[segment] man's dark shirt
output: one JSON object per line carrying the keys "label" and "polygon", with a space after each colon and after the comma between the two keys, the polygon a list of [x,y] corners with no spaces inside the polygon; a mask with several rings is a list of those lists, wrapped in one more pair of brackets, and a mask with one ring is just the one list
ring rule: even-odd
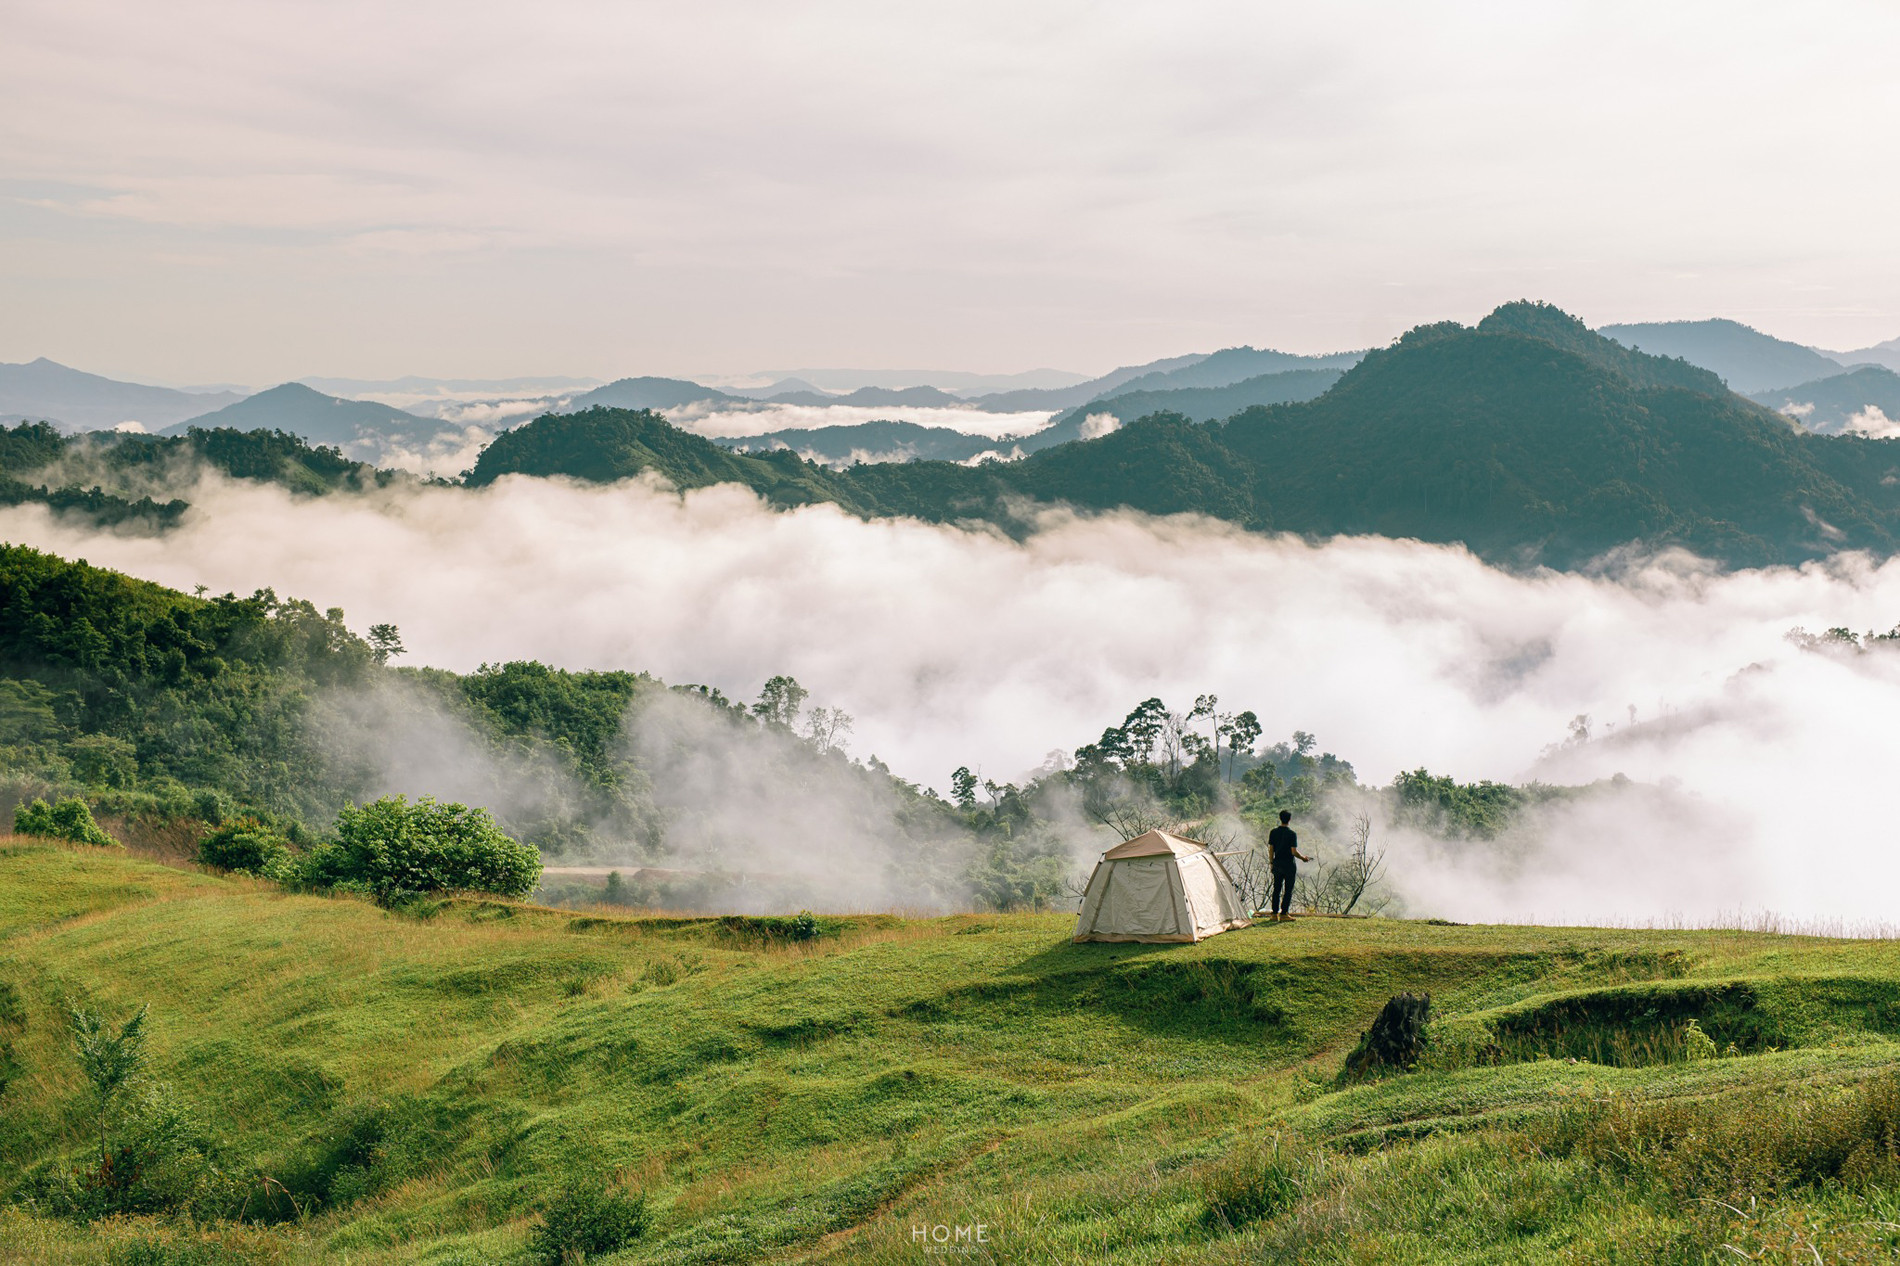
{"label": "man's dark shirt", "polygon": [[1297,834],[1288,826],[1283,824],[1272,828],[1267,839],[1271,868],[1275,871],[1296,871],[1296,861],[1294,855],[1297,845]]}

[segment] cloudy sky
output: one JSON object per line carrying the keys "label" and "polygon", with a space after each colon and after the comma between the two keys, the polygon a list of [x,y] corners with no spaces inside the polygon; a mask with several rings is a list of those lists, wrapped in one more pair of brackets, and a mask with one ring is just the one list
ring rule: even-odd
{"label": "cloudy sky", "polygon": [[1473,319],[1506,298],[1546,297],[1595,322],[1729,315],[1783,336],[1845,349],[1900,336],[1899,174],[1887,157],[1900,149],[1900,9],[1889,3],[1245,3],[595,3],[0,0],[0,361],[40,356],[152,382],[264,384],[299,375],[710,374],[807,365],[1082,371],[1243,342],[1309,352],[1378,343],[1425,319]]}

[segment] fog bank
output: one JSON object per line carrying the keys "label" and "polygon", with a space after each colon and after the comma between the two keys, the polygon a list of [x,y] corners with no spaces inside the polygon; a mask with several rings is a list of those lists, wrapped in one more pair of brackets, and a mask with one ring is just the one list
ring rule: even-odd
{"label": "fog bank", "polygon": [[[1369,538],[1319,545],[1247,534],[1208,519],[1047,513],[1028,540],[910,522],[861,522],[825,506],[777,514],[737,487],[676,494],[640,481],[606,488],[512,477],[480,491],[428,488],[298,501],[276,488],[206,478],[180,528],[162,537],[112,534],[26,506],[0,510],[0,536],[177,586],[245,593],[263,586],[346,610],[354,627],[396,622],[414,661],[458,669],[529,656],[564,667],[635,668],[748,698],[780,671],[856,718],[851,750],[942,789],[959,763],[1005,781],[1094,736],[1149,694],[1181,707],[1202,691],[1259,713],[1269,739],[1308,729],[1376,784],[1418,765],[1458,777],[1586,783],[1622,772],[1637,786],[1555,815],[1534,864],[1508,865],[1482,852],[1392,838],[1393,862],[1416,912],[1468,918],[1693,917],[1760,905],[1801,917],[1885,917],[1900,869],[1889,846],[1891,718],[1900,714],[1900,654],[1803,652],[1784,638],[1791,626],[1889,629],[1900,617],[1900,564],[1859,560],[1720,575],[1683,556],[1629,562],[1605,575],[1505,574],[1459,550]],[[1555,749],[1579,714],[1591,717],[1591,741]]]}

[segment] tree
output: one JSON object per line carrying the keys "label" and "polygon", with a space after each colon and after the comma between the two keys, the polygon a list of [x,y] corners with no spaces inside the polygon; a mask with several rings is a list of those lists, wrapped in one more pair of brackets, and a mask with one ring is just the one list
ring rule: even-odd
{"label": "tree", "polygon": [[1262,732],[1262,726],[1255,713],[1249,710],[1231,717],[1228,722],[1227,733],[1229,745],[1229,756],[1227,781],[1232,782],[1234,765],[1238,758],[1252,755],[1252,744],[1258,740]]}
{"label": "tree", "polygon": [[1339,885],[1344,901],[1341,915],[1349,915],[1365,895],[1368,888],[1383,876],[1384,850],[1373,850],[1370,845],[1371,825],[1369,817],[1362,813],[1355,816],[1352,832],[1353,843],[1346,860],[1336,868],[1336,874],[1340,874]]}
{"label": "tree", "polygon": [[789,730],[794,724],[805,701],[809,696],[809,692],[788,675],[775,675],[766,682],[756,703],[752,707],[752,714],[765,724]]}
{"label": "tree", "polygon": [[[1143,763],[1152,763],[1155,747],[1169,715],[1166,705],[1158,698],[1152,697],[1139,704],[1125,719],[1119,730],[1121,744],[1128,760]],[[1108,738],[1104,735],[1104,747],[1106,751]]]}
{"label": "tree", "polygon": [[1131,840],[1152,830],[1175,831],[1179,827],[1174,817],[1158,806],[1148,803],[1127,800],[1088,808],[1088,813],[1103,825],[1116,832],[1123,841]]}
{"label": "tree", "polygon": [[148,1008],[143,1007],[116,1031],[99,1013],[75,1006],[69,1013],[77,1059],[98,1100],[97,1125],[102,1169],[110,1164],[108,1133],[109,1117],[119,1098],[145,1067],[145,1022]]}
{"label": "tree", "polygon": [[414,892],[479,891],[525,898],[539,883],[541,864],[538,850],[504,835],[486,810],[424,798],[412,805],[402,796],[392,796],[361,806],[349,805],[337,815],[335,843],[311,855],[310,869],[319,881],[361,883],[385,903]]}
{"label": "tree", "polygon": [[1209,722],[1213,737],[1212,755],[1218,760],[1223,729],[1222,719],[1217,711],[1218,699],[1216,695],[1210,693],[1197,696],[1193,705],[1188,714],[1188,721],[1198,718],[1206,718]]}
{"label": "tree", "polygon": [[100,847],[113,847],[117,843],[98,826],[84,800],[68,796],[49,806],[45,800],[37,799],[15,806],[14,829],[15,834],[48,837]]}
{"label": "tree", "polygon": [[845,747],[844,736],[851,731],[854,723],[852,718],[840,708],[816,707],[806,715],[806,735],[814,747],[822,754]]}
{"label": "tree", "polygon": [[368,642],[376,663],[380,665],[386,664],[391,658],[405,654],[397,626],[392,623],[378,623],[369,628]]}
{"label": "tree", "polygon": [[961,766],[951,775],[951,784],[953,799],[962,808],[966,810],[974,808],[978,779],[967,766]]}

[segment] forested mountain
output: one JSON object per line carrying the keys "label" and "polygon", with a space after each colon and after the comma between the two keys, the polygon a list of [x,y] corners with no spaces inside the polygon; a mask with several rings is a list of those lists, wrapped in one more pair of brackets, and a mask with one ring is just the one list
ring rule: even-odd
{"label": "forested mountain", "polygon": [[1840,434],[1858,417],[1860,431],[1876,435],[1887,434],[1888,424],[1900,424],[1900,374],[1882,366],[1866,365],[1822,379],[1781,390],[1754,394],[1753,399],[1798,420],[1804,427],[1822,434]]}
{"label": "forested mountain", "polygon": [[1624,345],[1653,355],[1679,358],[1719,375],[1733,391],[1747,395],[1817,379],[1841,372],[1841,364],[1813,348],[1776,338],[1729,319],[1609,325],[1597,332]]}
{"label": "forested mountain", "polygon": [[829,499],[857,513],[1010,520],[1004,499],[1026,497],[1085,508],[1207,513],[1257,529],[1313,535],[1368,533],[1465,544],[1492,560],[1574,567],[1622,544],[1684,545],[1736,566],[1793,561],[1852,547],[1891,553],[1900,539],[1900,479],[1900,452],[1882,440],[1804,435],[1775,413],[1729,392],[1707,370],[1623,348],[1548,305],[1521,303],[1503,306],[1474,329],[1451,323],[1422,327],[1366,358],[1317,400],[1251,409],[1213,426],[1163,414],[1096,440],[1060,445],[1016,462],[964,467],[942,462],[875,465],[834,473],[785,455],[743,458],[671,429],[660,418],[603,412],[589,420],[544,417],[498,439],[477,464],[478,483],[511,471],[609,480],[653,468],[685,487],[736,478],[782,505]]}
{"label": "forested mountain", "polygon": [[0,417],[53,421],[70,430],[108,429],[126,421],[135,421],[152,431],[243,399],[235,392],[197,393],[119,381],[73,369],[44,358],[21,364],[0,364]]}

